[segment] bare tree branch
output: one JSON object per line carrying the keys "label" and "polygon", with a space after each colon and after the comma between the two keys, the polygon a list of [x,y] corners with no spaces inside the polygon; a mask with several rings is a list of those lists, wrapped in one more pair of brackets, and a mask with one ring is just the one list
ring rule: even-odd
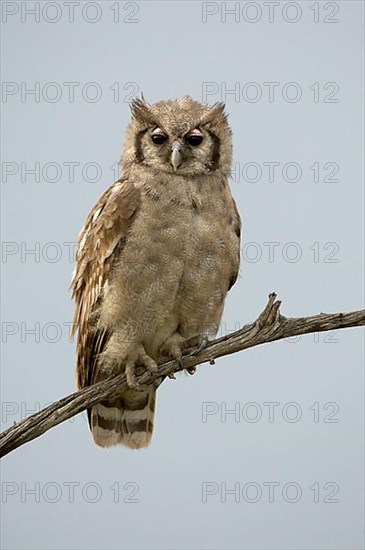
{"label": "bare tree branch", "polygon": [[[309,317],[297,318],[287,318],[281,315],[280,310],[281,301],[276,300],[276,294],[272,293],[265,308],[254,323],[246,325],[236,332],[211,342],[201,351],[195,355],[184,355],[183,360],[184,369],[198,366],[202,363],[207,362],[213,363],[216,358],[235,353],[254,346],[290,337],[304,334],[365,325],[365,310],[346,313],[321,314]],[[117,397],[120,391],[127,388],[125,375],[121,374],[112,379],[107,380],[76,392],[56,402],[37,413],[7,429],[0,436],[0,457],[4,456],[24,444],[40,436],[50,429],[88,408],[107,398]],[[165,362],[159,365],[158,377],[171,375],[183,369],[177,360]],[[137,378],[139,384],[151,383],[151,375],[141,368]]]}

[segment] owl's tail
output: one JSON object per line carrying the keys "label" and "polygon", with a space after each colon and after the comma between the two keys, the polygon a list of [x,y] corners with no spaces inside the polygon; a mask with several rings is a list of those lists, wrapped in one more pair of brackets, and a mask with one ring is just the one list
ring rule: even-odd
{"label": "owl's tail", "polygon": [[102,447],[110,447],[118,444],[122,444],[134,449],[138,449],[148,446],[151,440],[153,428],[156,394],[156,389],[153,385],[136,390],[127,390],[122,393],[121,397],[112,401],[104,401],[92,407],[89,413],[89,420],[90,426],[95,443]]}

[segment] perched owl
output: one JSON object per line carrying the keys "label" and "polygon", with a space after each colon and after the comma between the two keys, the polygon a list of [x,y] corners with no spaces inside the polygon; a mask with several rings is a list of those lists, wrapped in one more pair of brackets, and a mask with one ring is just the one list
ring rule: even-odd
{"label": "perched owl", "polygon": [[80,389],[125,371],[129,388],[121,392],[118,399],[101,402],[88,411],[89,421],[95,443],[103,447],[122,444],[132,448],[146,447],[150,442],[153,429],[156,390],[162,378],[149,385],[136,385],[135,366],[143,366],[155,373],[157,369],[157,361],[163,357],[180,358],[185,347],[202,346],[217,334],[227,292],[236,281],[239,267],[240,235],[240,218],[228,184],[232,153],[231,133],[224,110],[224,104],[204,105],[188,97],[148,105],[143,99],[136,99],[131,105],[132,119],[128,127],[122,158],[122,177],[107,189],[90,213],[79,236],[76,267],[72,282],[72,290],[75,301],[74,332],[78,331],[77,354],[77,384]]}

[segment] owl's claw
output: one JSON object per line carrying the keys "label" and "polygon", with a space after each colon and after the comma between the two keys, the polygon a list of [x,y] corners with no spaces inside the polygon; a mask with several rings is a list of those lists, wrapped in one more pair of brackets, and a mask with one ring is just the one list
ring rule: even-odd
{"label": "owl's claw", "polygon": [[203,336],[201,341],[199,345],[188,354],[188,356],[193,356],[198,355],[204,350],[207,345],[209,340],[208,340],[207,336]]}
{"label": "owl's claw", "polygon": [[[184,370],[184,367],[182,359],[181,350],[180,353],[177,357],[173,357],[178,361],[180,369],[180,370]],[[167,376],[171,379],[176,380],[176,378],[175,373],[171,373]]]}
{"label": "owl's claw", "polygon": [[[193,367],[186,369],[183,362],[182,350],[186,345],[186,339],[180,334],[176,331],[171,337],[166,340],[160,350],[161,355],[166,355],[178,361],[179,365],[181,371],[186,370],[190,373],[188,374],[193,374],[193,370],[195,373],[195,368]],[[172,373],[167,376],[172,379],[176,379],[175,374],[176,373]]]}
{"label": "owl's claw", "polygon": [[[184,347],[186,340],[182,335],[177,332],[175,332],[172,336],[168,338],[160,348],[160,354],[163,356],[167,356],[177,360],[179,364],[180,370],[184,370],[182,355],[182,348]],[[175,375],[176,374],[172,373],[167,376],[172,379],[176,379]]]}
{"label": "owl's claw", "polygon": [[125,372],[127,384],[129,388],[135,388],[138,386],[135,375],[135,367],[134,363],[127,363]]}
{"label": "owl's claw", "polygon": [[143,366],[145,367],[147,371],[153,374],[157,373],[158,369],[157,363],[149,356],[148,356],[145,351],[141,346],[138,350],[134,357],[128,360],[126,364],[125,371],[126,378],[127,384],[129,388],[136,389],[139,385],[136,379],[136,367]]}
{"label": "owl's claw", "polygon": [[[208,337],[204,335],[201,340],[200,344],[187,355],[190,356],[194,356],[198,355],[204,350],[208,343]],[[191,368],[187,369],[188,373],[192,375],[196,372],[196,367],[189,367]]]}

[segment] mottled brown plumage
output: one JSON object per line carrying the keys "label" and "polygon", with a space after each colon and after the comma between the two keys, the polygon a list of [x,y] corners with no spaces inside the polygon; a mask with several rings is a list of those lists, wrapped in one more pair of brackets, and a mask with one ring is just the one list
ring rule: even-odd
{"label": "mottled brown plumage", "polygon": [[104,447],[121,443],[133,448],[148,446],[152,435],[156,388],[162,379],[143,387],[135,385],[134,370],[136,365],[142,365],[155,372],[157,368],[156,362],[164,355],[178,358],[186,345],[203,343],[214,337],[218,329],[227,293],[236,280],[239,266],[240,220],[228,183],[232,155],[231,134],[222,103],[209,107],[185,97],[174,101],[163,101],[151,106],[141,99],[132,103],[132,120],[128,128],[122,159],[123,177],[109,187],[90,213],[80,234],[76,268],[72,283],[72,289],[76,304],[74,327],[78,332],[77,357],[77,386],[81,388],[125,371],[130,388],[122,392],[119,399],[98,404],[89,411],[90,424],[95,442]]}

